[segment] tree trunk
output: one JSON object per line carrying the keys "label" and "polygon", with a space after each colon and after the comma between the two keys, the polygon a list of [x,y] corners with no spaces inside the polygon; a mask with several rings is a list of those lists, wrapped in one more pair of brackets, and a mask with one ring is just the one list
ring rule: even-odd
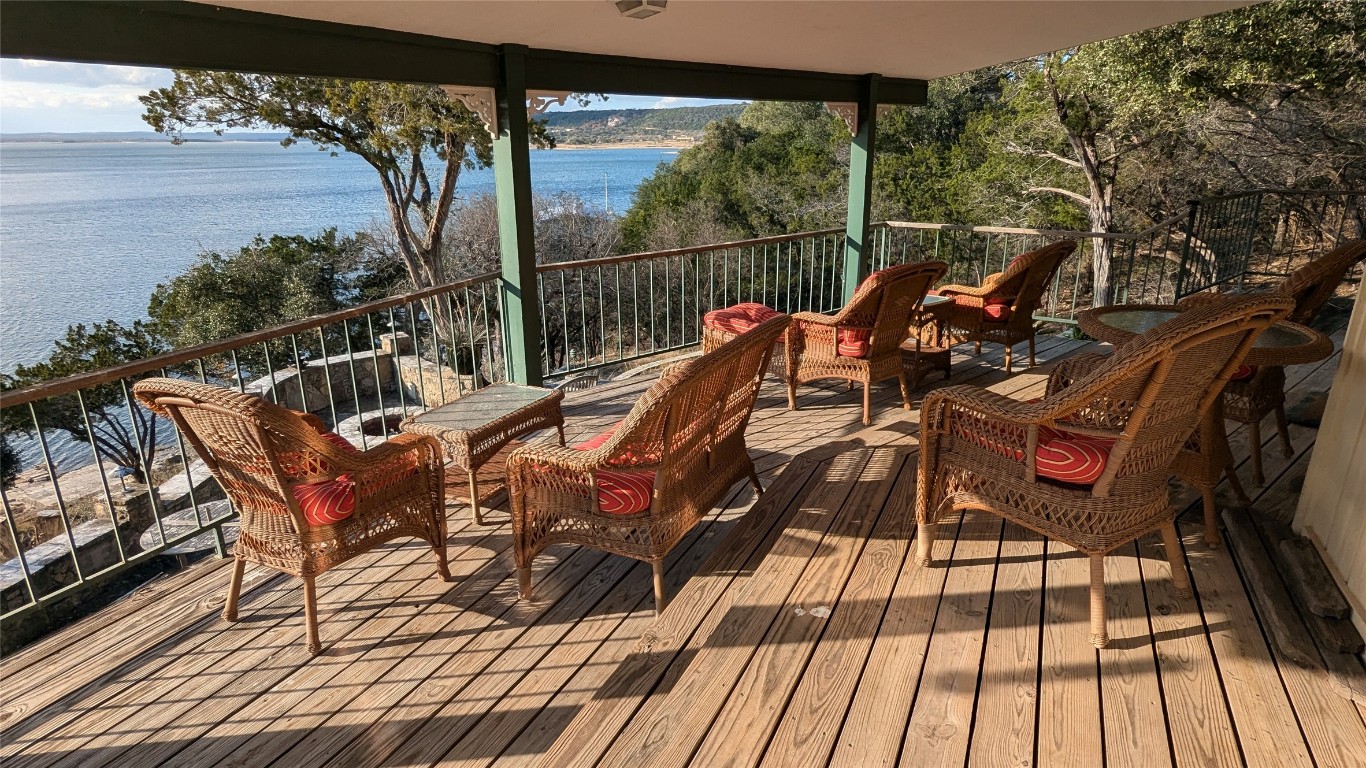
{"label": "tree trunk", "polygon": [[[1113,240],[1106,238],[1093,238],[1092,269],[1093,276],[1092,307],[1106,306],[1110,303],[1113,291],[1112,274]],[[1091,230],[1095,232],[1111,233],[1114,225],[1113,207],[1108,200],[1110,189],[1105,189],[1106,194],[1098,201],[1094,195],[1088,211]]]}

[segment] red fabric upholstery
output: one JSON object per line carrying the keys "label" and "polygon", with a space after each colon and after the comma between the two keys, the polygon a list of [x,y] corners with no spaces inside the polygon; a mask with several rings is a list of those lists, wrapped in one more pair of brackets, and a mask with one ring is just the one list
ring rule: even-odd
{"label": "red fabric upholstery", "polygon": [[1230,381],[1245,381],[1250,379],[1257,373],[1257,366],[1240,365],[1231,377]]}
{"label": "red fabric upholstery", "polygon": [[349,517],[355,511],[355,484],[350,476],[344,474],[335,479],[300,485],[292,489],[293,496],[298,503],[308,524],[319,526],[335,524]]}
{"label": "red fabric upholstery", "polygon": [[872,331],[868,329],[856,328],[839,328],[837,334],[837,355],[855,358],[862,358],[866,356],[870,347],[870,342]]}
{"label": "red fabric upholstery", "polygon": [[993,321],[1007,321],[1011,315],[1011,305],[1014,299],[1006,298],[992,298],[986,300],[982,310],[984,316]]}
{"label": "red fabric upholstery", "polygon": [[320,435],[324,440],[345,451],[355,453],[359,450],[343,437],[333,432],[319,432]]}
{"label": "red fabric upholstery", "polygon": [[606,471],[598,470],[596,474],[597,495],[600,511],[607,514],[624,515],[637,513],[650,508],[653,489],[657,473],[652,471]]}
{"label": "red fabric upholstery", "polygon": [[[608,471],[598,470],[596,474],[599,508],[604,513],[621,515],[632,514],[645,510],[650,506],[656,471]],[[606,443],[624,423],[618,422],[592,438],[572,446],[574,450],[587,451],[597,449]],[[626,464],[634,463],[635,457],[627,454],[615,463]]]}
{"label": "red fabric upholstery", "polygon": [[[1087,485],[1094,483],[1103,473],[1115,440],[1078,434],[1040,426],[1038,445],[1036,449],[1036,474],[1040,477],[1047,478],[1070,484]],[[975,432],[969,432],[965,436],[982,447],[1002,455],[1011,456],[1018,461],[1024,461],[1023,451],[1009,449],[1004,445],[988,436]]]}
{"label": "red fabric upholstery", "polygon": [[779,315],[780,313],[762,304],[754,303],[742,303],[733,306],[708,312],[703,316],[703,324],[707,327],[736,334],[747,332],[761,323]]}
{"label": "red fabric upholstery", "polygon": [[1071,484],[1088,485],[1094,483],[1103,472],[1114,444],[1113,440],[1078,434],[1041,427],[1039,433],[1039,442],[1036,452],[1036,473],[1040,476]]}

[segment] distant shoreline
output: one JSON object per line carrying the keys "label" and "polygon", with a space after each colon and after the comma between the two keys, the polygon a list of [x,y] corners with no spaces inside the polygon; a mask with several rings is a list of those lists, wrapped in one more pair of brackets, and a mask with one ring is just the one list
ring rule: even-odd
{"label": "distant shoreline", "polygon": [[[165,137],[151,138],[86,138],[5,134],[0,134],[0,144],[46,144],[59,145],[82,144],[171,144]],[[555,146],[557,150],[631,149],[684,149],[694,146],[694,142],[688,141],[632,141],[588,144],[560,143]],[[283,137],[255,138],[187,138],[185,144],[196,144],[275,143]]]}

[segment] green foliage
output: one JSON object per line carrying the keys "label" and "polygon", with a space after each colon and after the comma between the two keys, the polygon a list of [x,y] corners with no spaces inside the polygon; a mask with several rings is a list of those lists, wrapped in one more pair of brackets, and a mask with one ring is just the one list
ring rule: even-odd
{"label": "green foliage", "polygon": [[148,313],[166,339],[178,348],[205,343],[333,311],[352,305],[357,295],[353,274],[360,265],[362,245],[355,237],[337,237],[335,229],[328,229],[316,237],[274,235],[267,239],[259,236],[232,256],[209,251],[201,254],[197,262],[167,283],[158,285],[149,301]]}
{"label": "green foliage", "polygon": [[4,434],[0,432],[0,487],[7,488],[12,485],[20,470],[18,454],[10,446]]}
{"label": "green foliage", "polygon": [[[135,471],[138,482],[145,482],[145,468],[150,467],[155,454],[158,420],[151,412],[128,403],[123,380],[83,388],[79,399],[75,394],[44,398],[34,403],[34,415],[25,405],[6,409],[0,416],[0,424],[6,432],[35,433],[33,414],[43,429],[61,429],[78,442],[93,443],[100,455]],[[154,325],[138,321],[127,327],[109,320],[88,327],[83,324],[69,326],[65,339],[57,340],[46,361],[28,366],[18,366],[13,375],[0,377],[0,389],[18,389],[69,376],[103,370],[124,363],[142,360],[167,351],[167,346]]]}

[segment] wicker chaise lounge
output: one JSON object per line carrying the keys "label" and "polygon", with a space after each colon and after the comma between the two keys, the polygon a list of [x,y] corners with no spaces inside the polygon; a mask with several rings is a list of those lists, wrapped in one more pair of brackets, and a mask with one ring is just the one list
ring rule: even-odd
{"label": "wicker chaise lounge", "polygon": [[[1269,414],[1274,413],[1284,456],[1289,458],[1293,453],[1285,410],[1285,372],[1282,366],[1244,367],[1225,388],[1223,404],[1225,418],[1249,426],[1254,485],[1264,485],[1264,477],[1261,447],[1261,421]],[[1366,240],[1355,240],[1344,243],[1328,253],[1295,271],[1274,288],[1275,292],[1289,296],[1296,302],[1287,320],[1304,325],[1310,325],[1350,271],[1366,257]],[[1189,306],[1214,300],[1219,294],[1199,293],[1186,298],[1181,305]]]}
{"label": "wicker chaise lounge", "polygon": [[1284,316],[1293,304],[1287,297],[1264,296],[1242,298],[1191,310],[1120,347],[1110,356],[1080,355],[1061,362],[1049,379],[1046,396],[1038,402],[1019,402],[974,386],[953,386],[930,393],[922,405],[920,470],[917,496],[918,556],[923,565],[931,562],[937,521],[948,509],[979,509],[991,512],[1081,550],[1090,557],[1091,641],[1099,648],[1108,644],[1104,596],[1104,558],[1107,553],[1155,529],[1162,533],[1177,590],[1188,594],[1184,560],[1176,534],[1168,486],[1173,460],[1240,363],[1258,333]]}
{"label": "wicker chaise lounge", "polygon": [[748,478],[761,493],[762,489],[743,438],[774,343],[788,325],[789,317],[784,315],[767,320],[708,353],[668,368],[637,402],[622,422],[591,440],[574,447],[538,444],[522,446],[508,458],[508,478],[515,552],[522,598],[530,599],[532,560],[551,543],[577,544],[651,563],[653,568],[656,611],[662,611],[666,604],[663,582],[663,561],[668,553],[736,481]]}
{"label": "wicker chaise lounge", "polygon": [[1029,365],[1035,365],[1035,340],[1036,322],[1033,316],[1050,281],[1064,259],[1076,249],[1076,242],[1063,240],[1016,257],[1009,263],[1004,271],[988,275],[979,287],[949,284],[936,289],[935,294],[954,298],[954,307],[942,312],[943,323],[954,342],[973,341],[978,354],[984,341],[1003,344],[1005,348],[1005,369],[1008,374],[1012,369],[1012,345],[1025,340],[1029,341]]}
{"label": "wicker chaise lounge", "polygon": [[797,410],[797,385],[820,379],[834,378],[863,383],[863,424],[871,424],[870,388],[873,383],[893,378],[899,379],[905,408],[910,409],[910,383],[902,363],[900,345],[908,338],[911,317],[929,289],[948,269],[941,260],[889,267],[874,273],[862,282],[851,301],[834,316],[810,312],[794,313],[786,339],[787,370],[786,375],[790,410]]}
{"label": "wicker chaise lounge", "polygon": [[239,536],[233,551],[235,560],[223,613],[224,620],[235,621],[245,565],[251,561],[303,579],[308,651],[316,655],[321,649],[317,618],[315,578],[320,574],[387,541],[404,536],[418,537],[433,546],[439,577],[450,579],[446,558],[446,522],[443,491],[443,459],[439,444],[433,438],[409,434],[397,435],[382,445],[363,452],[326,430],[318,417],[285,409],[259,397],[227,389],[166,378],[148,378],[136,384],[133,392],[142,405],[172,420],[221,485],[241,517]]}

